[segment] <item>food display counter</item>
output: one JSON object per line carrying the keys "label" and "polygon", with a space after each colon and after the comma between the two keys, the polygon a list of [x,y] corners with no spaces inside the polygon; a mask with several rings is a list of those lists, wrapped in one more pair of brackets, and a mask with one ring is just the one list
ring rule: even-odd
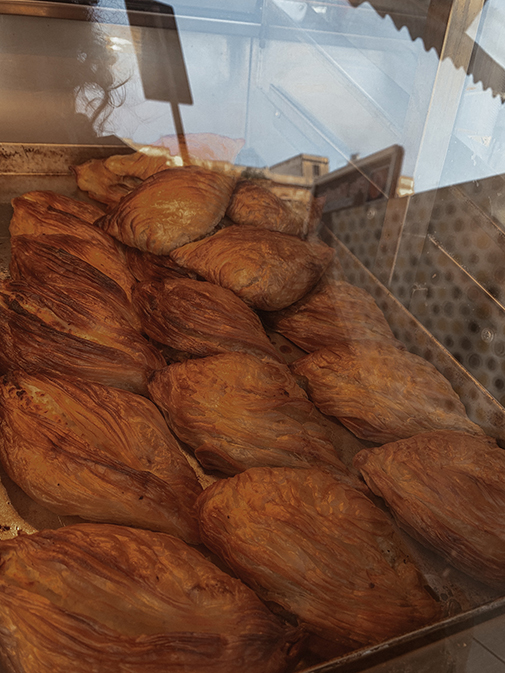
{"label": "food display counter", "polygon": [[502,518],[505,434],[504,176],[505,56],[495,26],[505,15],[495,0],[390,3],[349,0],[183,0],[179,3],[0,0],[0,374],[0,584],[7,601],[0,609],[0,664],[6,673],[87,670],[300,673],[472,671],[475,633],[504,621],[505,524]]}

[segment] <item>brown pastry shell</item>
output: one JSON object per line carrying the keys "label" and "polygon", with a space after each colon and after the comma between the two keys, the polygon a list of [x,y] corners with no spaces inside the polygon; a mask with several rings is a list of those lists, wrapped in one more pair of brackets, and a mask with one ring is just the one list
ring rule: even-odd
{"label": "brown pastry shell", "polygon": [[476,436],[461,432],[439,430],[421,433],[409,438],[386,444],[378,449],[364,450],[356,455],[355,462],[373,492],[384,499],[401,526],[421,542],[440,553],[450,564],[479,580],[503,589],[505,585],[505,453],[493,438],[482,435]]}
{"label": "brown pastry shell", "polygon": [[277,604],[295,616],[308,631],[349,649],[376,644],[427,624],[441,616],[441,607],[426,590],[421,575],[409,558],[388,517],[363,494],[337,481],[328,474],[312,468],[253,468],[234,477],[216,482],[205,490],[198,500],[202,535],[205,544],[223,558],[235,572],[265,600]]}
{"label": "brown pastry shell", "polygon": [[391,344],[374,340],[363,340],[337,344],[329,348],[320,349],[301,358],[291,365],[293,373],[306,379],[309,397],[324,414],[336,417],[359,438],[369,440],[380,444],[404,438],[432,429],[451,429],[465,431],[475,434],[482,434],[483,430],[468,418],[464,406],[448,381],[431,363],[416,355],[400,349]]}
{"label": "brown pastry shell", "polygon": [[298,300],[316,284],[332,260],[335,251],[320,241],[304,241],[288,234],[260,229],[250,226],[229,226],[205,239],[181,247],[171,253],[172,258],[180,265],[193,271],[209,281],[231,290],[248,304],[261,310],[276,310],[284,308]]}
{"label": "brown pastry shell", "polygon": [[0,657],[11,673],[39,673],[43,670],[58,673],[87,673],[94,671],[113,673],[122,670],[132,673],[229,673],[246,668],[251,673],[285,673],[296,649],[297,634],[269,612],[253,592],[237,580],[224,573],[197,551],[178,539],[166,534],[105,524],[80,524],[0,542],[0,589],[3,597],[0,615]]}
{"label": "brown pastry shell", "polygon": [[227,474],[234,474],[254,466],[297,466],[318,465],[350,483],[359,484],[355,476],[351,475],[338,456],[325,427],[318,422],[316,410],[291,375],[287,366],[265,360],[243,353],[228,353],[170,365],[155,374],[149,384],[149,393],[155,402],[164,412],[170,427],[180,440],[192,447],[198,460],[207,469],[216,469]]}
{"label": "brown pastry shell", "polygon": [[99,223],[102,229],[127,245],[156,254],[164,255],[175,249],[210,233],[223,217],[236,180],[221,173],[194,166],[187,166],[179,168],[171,168],[153,175],[125,197]]}
{"label": "brown pastry shell", "polygon": [[268,338],[258,317],[253,310],[231,291],[209,282],[180,277],[162,282],[140,283],[136,286],[134,293],[134,305],[141,320],[144,332],[153,339],[172,348],[201,357],[234,351],[250,353],[254,355],[280,361],[280,357]]}

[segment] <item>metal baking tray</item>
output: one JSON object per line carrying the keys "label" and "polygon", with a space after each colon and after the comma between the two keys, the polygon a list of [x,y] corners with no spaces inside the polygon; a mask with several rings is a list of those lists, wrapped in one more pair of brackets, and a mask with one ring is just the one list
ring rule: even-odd
{"label": "metal baking tray", "polygon": [[[410,651],[420,653],[419,665],[409,671],[464,671],[465,645],[470,637],[468,629],[479,623],[505,613],[505,597],[445,564],[443,560],[400,532],[434,593],[448,606],[450,616],[440,622],[373,647],[361,649],[343,657],[324,663],[302,662],[296,671],[302,673],[347,673],[366,670],[388,662],[386,671],[405,670],[401,662],[396,670],[393,663]],[[329,227],[323,226],[322,238],[334,247],[348,281],[369,291],[383,311],[395,334],[411,351],[424,357],[435,365],[451,383],[467,408],[468,415],[488,433],[505,445],[505,410],[413,316],[386,288],[336,237]],[[94,146],[30,145],[17,143],[0,145],[0,277],[7,276],[10,250],[8,228],[12,210],[10,203],[12,198],[30,190],[52,190],[75,198],[88,199],[77,187],[70,166],[95,158],[133,151],[125,146]],[[76,517],[61,517],[53,514],[32,501],[0,470],[0,539],[16,536],[21,530],[28,533],[44,528],[55,528],[80,519]],[[438,662],[439,668],[433,666],[434,661]]]}

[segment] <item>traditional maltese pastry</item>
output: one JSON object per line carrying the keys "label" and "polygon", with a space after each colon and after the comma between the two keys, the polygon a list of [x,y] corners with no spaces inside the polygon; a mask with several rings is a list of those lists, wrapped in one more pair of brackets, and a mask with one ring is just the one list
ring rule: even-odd
{"label": "traditional maltese pastry", "polygon": [[320,241],[304,241],[288,234],[261,229],[251,226],[235,226],[227,227],[204,239],[181,247],[171,253],[172,258],[180,265],[193,271],[209,281],[229,289],[254,308],[265,310],[278,310],[290,305],[306,294],[319,280],[334,256],[334,250]]}
{"label": "traditional maltese pastry", "polygon": [[194,508],[195,501],[201,489],[197,478],[167,426],[160,411],[146,398],[126,391],[80,381],[29,374],[18,370],[5,375],[0,382],[1,420],[0,457],[6,472],[31,498],[51,511],[61,515],[77,515],[85,519],[136,526],[167,532],[193,544],[200,542]]}
{"label": "traditional maltese pastry", "polygon": [[384,499],[401,527],[420,541],[438,552],[452,565],[481,581],[500,588],[505,588],[505,453],[492,438],[482,435],[476,436],[461,432],[439,430],[417,434],[410,438],[387,444],[377,449],[364,450],[355,456],[355,462],[373,492]]}
{"label": "traditional maltese pastry", "polygon": [[294,616],[307,631],[349,649],[376,644],[427,624],[441,616],[440,604],[426,591],[422,576],[408,557],[388,517],[364,495],[319,470],[311,468],[253,468],[234,477],[217,481],[206,489],[198,500],[202,537],[206,545],[223,558],[241,579],[255,590],[263,600],[279,605]]}
{"label": "traditional maltese pastry", "polygon": [[153,175],[122,199],[117,206],[97,223],[102,229],[127,245],[156,254],[165,255],[177,248],[211,233],[223,217],[235,184],[235,178],[221,173],[194,166],[171,168]]}
{"label": "traditional maltese pastry", "polygon": [[313,291],[294,304],[281,311],[264,313],[263,317],[267,326],[283,335],[305,351],[310,352],[351,340],[374,339],[387,342],[400,348],[405,348],[394,336],[388,323],[372,296],[367,291],[343,281],[321,280]]}
{"label": "traditional maltese pastry", "polygon": [[[96,226],[92,222],[100,217],[97,213],[104,214],[93,206],[86,206],[81,210],[74,204],[81,203],[66,197],[52,196],[53,192],[31,192],[12,200],[13,215],[10,221],[9,229],[12,247],[11,254],[11,268],[14,262],[12,257],[15,253],[28,255],[26,248],[27,237],[31,237],[35,240],[57,248],[91,265],[117,283],[130,299],[135,279],[129,269],[123,254],[119,249],[117,241]],[[40,264],[36,258],[29,260],[29,266],[39,268]],[[64,212],[62,208],[69,208],[68,212]]]}
{"label": "traditional maltese pastry", "polygon": [[264,187],[250,180],[241,180],[236,186],[227,209],[227,215],[236,225],[249,225],[275,231],[301,236],[306,233],[306,223],[303,214],[294,210],[285,202],[276,195]]}
{"label": "traditional maltese pastry", "polygon": [[234,351],[244,352],[278,361],[281,359],[276,350],[268,338],[256,313],[231,291],[209,282],[180,278],[161,282],[144,282],[137,285],[134,292],[134,305],[141,320],[144,332],[158,342],[199,357]]}
{"label": "traditional maltese pastry", "polygon": [[264,360],[245,353],[229,353],[170,365],[154,375],[149,385],[149,392],[154,402],[164,411],[169,425],[180,440],[192,447],[198,460],[205,468],[218,470],[226,474],[233,474],[254,466],[296,466],[319,465],[350,483],[360,483],[348,471],[339,458],[324,427],[317,422],[314,407],[291,375],[287,366]]}
{"label": "traditional maltese pastry", "polygon": [[137,330],[141,329],[140,321],[132,306],[132,291],[135,280],[118,254],[112,255],[107,251],[102,251],[92,244],[75,237],[64,235],[20,236],[11,239],[11,256],[9,266],[11,280],[26,281],[44,287],[51,285],[54,289],[58,288],[62,293],[77,296],[95,297],[98,303],[109,302]]}
{"label": "traditional maltese pastry", "polygon": [[2,350],[0,354],[0,369],[22,368],[49,373],[57,373],[128,390],[142,394],[147,394],[147,380],[154,370],[164,367],[166,363],[159,351],[125,319],[121,312],[109,301],[99,300],[97,296],[78,291],[78,287],[69,285],[67,293],[61,292],[62,288],[23,281],[3,280],[0,284],[0,330],[2,334]]}
{"label": "traditional maltese pastry", "polygon": [[180,540],[167,534],[114,525],[89,523],[72,525],[0,542],[0,590],[2,594],[2,608],[0,612],[0,659],[8,671],[14,673],[116,673],[121,670],[130,673],[236,673],[238,662],[247,662],[247,673],[285,673],[297,648],[297,633],[274,616],[248,587],[220,570],[197,551]]}
{"label": "traditional maltese pastry", "polygon": [[195,274],[184,269],[174,262],[170,256],[166,255],[158,255],[127,246],[123,245],[122,252],[129,270],[137,281],[163,281],[167,279],[185,277],[195,277]]}
{"label": "traditional maltese pastry", "polygon": [[429,362],[390,343],[373,340],[363,340],[343,343],[319,350],[302,357],[291,365],[294,375],[305,377],[309,397],[324,414],[336,417],[358,437],[381,444],[409,437],[417,433],[437,429],[449,429],[465,431],[474,434],[483,434],[482,429],[470,420],[461,401],[445,377]]}
{"label": "traditional maltese pastry", "polygon": [[[54,218],[56,222],[64,222],[58,218],[62,215],[71,218],[69,225],[72,229],[77,224],[76,220],[80,220],[89,224],[94,224],[105,212],[97,205],[75,199],[52,191],[34,190],[12,199],[13,212],[11,227],[20,228],[19,233],[39,233],[35,231],[28,231],[24,228],[37,226],[34,220],[38,218],[50,220]],[[14,234],[11,228],[9,233]]]}

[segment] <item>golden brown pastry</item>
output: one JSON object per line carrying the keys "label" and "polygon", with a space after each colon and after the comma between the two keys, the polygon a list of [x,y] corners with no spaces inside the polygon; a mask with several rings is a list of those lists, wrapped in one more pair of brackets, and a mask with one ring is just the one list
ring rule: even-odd
{"label": "golden brown pastry", "polygon": [[305,241],[287,234],[260,229],[250,226],[230,226],[205,239],[181,247],[171,253],[172,258],[180,265],[193,271],[209,281],[231,290],[248,304],[261,310],[278,310],[290,305],[306,294],[318,281],[333,258],[334,250],[320,241]]}
{"label": "golden brown pastry", "polygon": [[208,547],[223,558],[241,579],[254,589],[263,600],[279,605],[297,618],[298,622],[310,632],[349,649],[376,644],[428,624],[441,616],[440,606],[426,590],[420,573],[408,557],[388,517],[364,495],[319,470],[310,468],[253,468],[234,477],[217,481],[206,489],[198,500],[202,538]]}
{"label": "golden brown pastry", "polygon": [[324,280],[320,282],[313,291],[294,304],[281,311],[265,313],[263,317],[267,326],[277,331],[308,353],[343,341],[367,339],[375,339],[388,342],[399,348],[405,348],[394,336],[388,323],[372,296],[365,290],[343,281]]}
{"label": "golden brown pastry", "polygon": [[138,284],[134,292],[134,306],[141,319],[144,332],[153,339],[174,349],[184,351],[200,357],[233,351],[250,353],[257,356],[281,361],[281,357],[269,340],[257,315],[239,298],[231,291],[211,283],[178,277],[180,278],[161,282],[146,282]]}
{"label": "golden brown pastry", "polygon": [[229,203],[227,210],[228,217],[237,225],[249,225],[274,231],[278,231],[299,236],[306,234],[304,216],[300,216],[277,196],[266,188],[250,180],[241,180],[236,186]]}
{"label": "golden brown pastry", "polygon": [[70,216],[72,223],[72,227],[76,225],[74,218],[93,225],[104,213],[100,206],[72,198],[49,190],[33,190],[22,194],[11,201],[13,207],[14,213],[12,218],[21,229],[20,233],[35,233],[24,230],[27,225],[25,221],[28,211],[23,208],[31,205],[40,216],[44,216],[51,221],[52,217],[56,218],[60,215]]}
{"label": "golden brown pastry", "polygon": [[78,291],[75,287],[69,287],[67,293],[63,293],[60,288],[19,281],[5,280],[0,282],[0,332],[2,336],[2,349],[0,353],[0,369],[22,368],[74,377],[143,394],[147,393],[147,380],[153,370],[163,367],[166,363],[160,353],[136,330],[111,303]]}
{"label": "golden brown pastry", "polygon": [[149,384],[149,392],[154,402],[162,409],[173,432],[194,450],[197,458],[204,468],[218,470],[226,474],[234,474],[254,466],[297,466],[318,465],[350,483],[359,484],[355,476],[350,474],[337,455],[325,428],[319,423],[313,406],[291,375],[287,366],[257,358],[246,353],[230,353],[172,364],[155,374]]}
{"label": "golden brown pastry", "polygon": [[[12,200],[13,213],[8,230],[14,245],[17,236],[47,237],[46,243],[52,243],[59,248],[87,262],[112,279],[123,289],[129,299],[135,280],[127,266],[122,252],[113,238],[91,223],[92,219],[101,216],[93,211],[94,207],[84,203],[85,208],[81,210],[80,202],[76,201],[74,205],[69,205],[65,199],[60,202],[61,197],[57,194],[54,199],[51,192],[30,192]],[[62,207],[73,208],[68,212],[62,212]],[[84,220],[89,211],[89,220]]]}
{"label": "golden brown pastry", "polygon": [[11,280],[27,281],[42,288],[50,284],[53,289],[59,289],[63,294],[70,293],[77,296],[95,297],[100,304],[107,302],[125,318],[134,329],[141,330],[140,320],[132,305],[132,291],[135,280],[126,267],[125,262],[120,260],[117,251],[115,256],[82,239],[66,235],[20,235],[11,239],[11,254],[9,266]]}
{"label": "golden brown pastry", "polygon": [[163,281],[167,279],[185,277],[196,277],[193,273],[184,269],[178,265],[167,255],[158,255],[127,246],[122,245],[122,251],[126,261],[127,266],[131,273],[137,281]]}
{"label": "golden brown pastry", "polygon": [[479,580],[500,588],[505,588],[505,453],[492,437],[471,435],[460,432],[440,430],[420,434],[370,450],[364,450],[355,456],[355,463],[374,493],[382,497],[391,509],[400,526],[420,541],[439,552],[449,563]]}
{"label": "golden brown pastry", "polygon": [[467,417],[465,408],[448,381],[432,364],[420,357],[386,342],[363,340],[343,343],[316,351],[299,359],[291,365],[294,375],[306,377],[309,397],[324,414],[336,417],[359,438],[381,443],[393,441],[432,429],[451,429],[465,431],[475,434],[482,434],[483,430]]}
{"label": "golden brown pastry", "polygon": [[193,544],[199,543],[198,525],[195,516],[194,505],[201,488],[195,474],[155,405],[144,397],[126,391],[81,381],[31,374],[17,370],[0,379],[1,425],[0,458],[8,476],[34,500],[56,514],[77,515],[85,519],[142,527],[167,532]]}
{"label": "golden brown pastry", "polygon": [[78,165],[70,166],[74,173],[78,187],[91,198],[110,207],[114,207],[123,198],[142,183],[142,180],[132,175],[125,174],[120,176],[108,169],[103,159],[93,159]]}
{"label": "golden brown pastry", "polygon": [[0,615],[0,660],[10,673],[119,673],[234,673],[244,665],[249,673],[284,673],[297,650],[297,633],[275,617],[245,585],[221,571],[196,550],[170,535],[108,524],[77,524],[0,542],[0,589],[2,596]]}
{"label": "golden brown pastry", "polygon": [[127,245],[160,255],[165,255],[176,248],[208,234],[213,230],[223,217],[235,183],[234,178],[220,173],[193,166],[164,170],[152,176],[121,200],[119,204],[99,222],[99,226],[105,231]]}

